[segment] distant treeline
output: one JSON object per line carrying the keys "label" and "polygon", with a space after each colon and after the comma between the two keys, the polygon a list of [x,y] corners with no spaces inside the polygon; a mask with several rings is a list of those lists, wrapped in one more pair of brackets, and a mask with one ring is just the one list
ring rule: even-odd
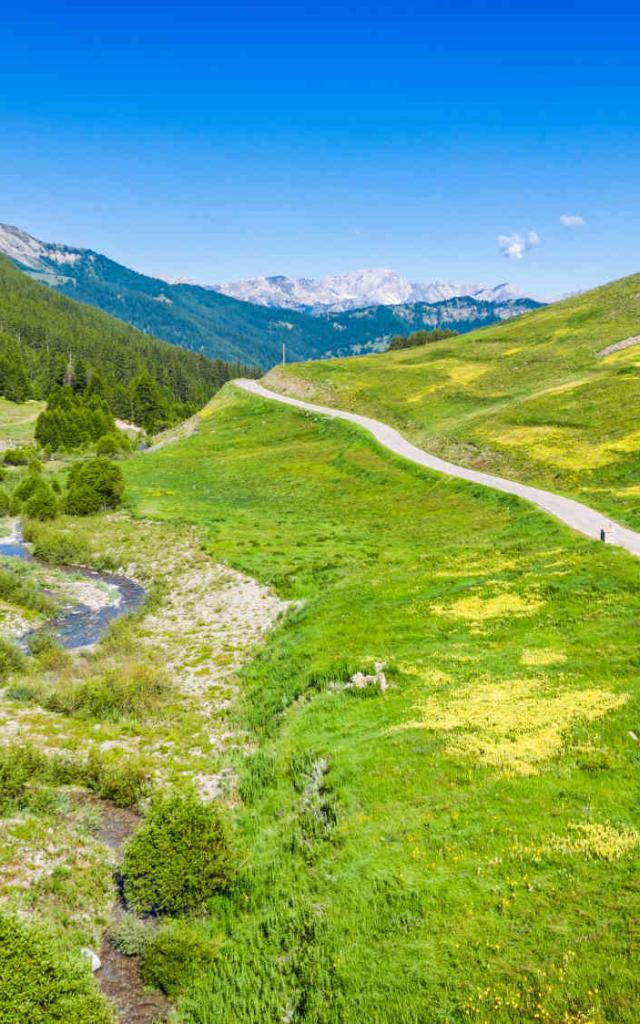
{"label": "distant treeline", "polygon": [[259,368],[209,359],[204,356],[153,338],[102,312],[62,296],[28,278],[5,259],[0,258],[0,394],[17,403],[32,398],[47,399],[51,393],[65,386],[78,395],[99,395],[114,415],[154,431],[184,419],[206,403],[225,382],[239,376],[260,376]]}
{"label": "distant treeline", "polygon": [[396,335],[392,337],[389,347],[390,350],[404,349],[419,346],[457,336],[458,331],[436,328],[430,331],[424,329],[415,331],[407,336]]}

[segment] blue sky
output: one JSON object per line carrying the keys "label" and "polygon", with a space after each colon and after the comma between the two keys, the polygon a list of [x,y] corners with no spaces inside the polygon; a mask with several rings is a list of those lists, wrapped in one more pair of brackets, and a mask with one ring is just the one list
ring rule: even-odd
{"label": "blue sky", "polygon": [[[640,270],[640,63],[637,56],[640,17],[630,2],[494,2],[294,3],[29,2],[4,10],[0,24],[0,221],[17,224],[40,238],[86,245],[145,272],[212,282],[276,273],[312,277],[367,266],[392,266],[413,280],[464,279],[491,284],[510,279],[530,293],[553,296]],[[496,238],[534,233],[540,237],[518,260],[501,254]],[[581,216],[584,225],[564,228],[561,215]]]}

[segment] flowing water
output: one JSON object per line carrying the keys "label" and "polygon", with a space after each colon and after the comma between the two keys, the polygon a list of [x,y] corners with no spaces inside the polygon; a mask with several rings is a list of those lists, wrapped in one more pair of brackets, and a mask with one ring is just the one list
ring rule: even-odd
{"label": "flowing water", "polygon": [[[57,570],[70,576],[105,585],[110,588],[112,600],[101,603],[98,607],[79,602],[66,604],[43,626],[28,632],[20,638],[20,646],[28,650],[30,638],[44,631],[55,638],[66,649],[77,649],[95,644],[105,635],[113,621],[139,607],[147,594],[141,585],[125,576],[81,567],[69,566],[58,566]],[[0,559],[15,558],[45,564],[34,558],[22,537],[20,530],[17,525],[10,536],[0,538]]]}

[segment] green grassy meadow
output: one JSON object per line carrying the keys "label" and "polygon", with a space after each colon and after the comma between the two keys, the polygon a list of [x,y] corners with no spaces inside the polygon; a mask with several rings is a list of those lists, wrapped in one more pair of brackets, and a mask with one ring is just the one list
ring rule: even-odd
{"label": "green grassy meadow", "polygon": [[[236,819],[243,866],[235,892],[212,902],[206,928],[221,945],[214,965],[193,979],[177,1014],[184,1024],[363,1024],[523,1024],[635,1024],[640,995],[635,959],[638,953],[640,823],[637,802],[640,720],[637,626],[640,613],[639,564],[624,552],[588,541],[514,498],[432,474],[388,455],[357,429],[242,394],[229,385],[209,406],[197,434],[124,464],[133,515],[201,528],[207,553],[271,585],[291,604],[288,616],[241,674],[242,696],[235,718],[250,731],[255,753],[236,759],[241,777]],[[375,396],[380,416],[394,408],[397,396],[433,382],[429,362],[466,367],[469,353],[489,367],[474,391],[438,392],[442,437],[474,400],[481,411],[468,430],[486,428],[500,401],[505,424],[526,406],[522,393],[579,376],[590,351],[624,330],[612,324],[606,338],[585,318],[581,343],[566,359],[539,366],[547,341],[494,377],[495,349],[511,347],[554,308],[501,328],[417,352],[293,368],[296,378],[330,383],[337,400],[348,391],[355,407]],[[354,671],[372,672],[375,661],[385,662],[388,691],[343,689]],[[441,436],[416,402],[414,437]],[[594,367],[588,388],[608,387],[606,373]],[[632,387],[632,373],[616,378]]]}
{"label": "green grassy meadow", "polygon": [[22,403],[16,403],[0,397],[0,440],[15,441],[22,443],[29,443],[33,441],[36,421],[39,414],[45,407],[45,403],[38,401],[29,401]]}
{"label": "green grassy meadow", "polygon": [[632,526],[640,526],[640,428],[636,414],[640,406],[640,345],[600,358],[596,354],[609,345],[640,333],[640,275],[635,275],[492,327],[418,348],[358,358],[292,364],[270,372],[266,384],[305,399],[369,414],[394,425],[420,446],[456,462],[571,495]]}

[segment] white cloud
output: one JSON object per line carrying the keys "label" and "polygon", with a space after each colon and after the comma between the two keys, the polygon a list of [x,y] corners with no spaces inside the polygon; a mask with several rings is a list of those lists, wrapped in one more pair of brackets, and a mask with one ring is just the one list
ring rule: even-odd
{"label": "white cloud", "polygon": [[536,231],[530,231],[527,235],[523,236],[517,233],[510,235],[499,235],[497,238],[498,247],[505,257],[514,260],[521,260],[525,252],[539,245],[540,243],[540,237]]}
{"label": "white cloud", "polygon": [[562,214],[559,219],[561,224],[565,227],[570,229],[584,225],[585,221],[583,217],[579,215]]}

